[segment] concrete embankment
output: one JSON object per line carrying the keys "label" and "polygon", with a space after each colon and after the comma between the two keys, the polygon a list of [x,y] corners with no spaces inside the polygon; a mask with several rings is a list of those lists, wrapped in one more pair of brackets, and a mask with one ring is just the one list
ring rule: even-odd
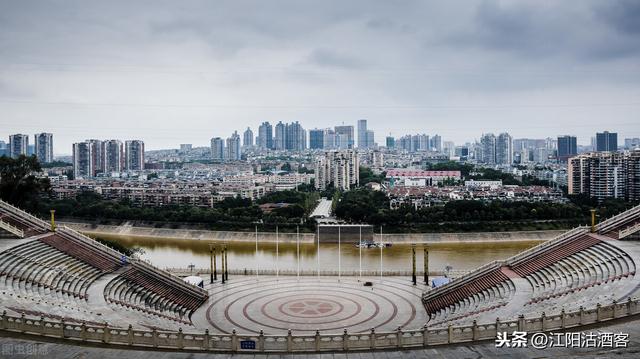
{"label": "concrete embankment", "polygon": [[[58,223],[90,235],[101,235],[131,237],[136,237],[214,241],[229,241],[246,242],[255,241],[255,232],[216,231],[185,229],[177,229],[146,227],[127,225],[101,225],[82,223],[60,222]],[[396,243],[423,243],[492,242],[541,241],[549,240],[565,231],[562,230],[543,230],[539,231],[497,232],[453,233],[420,233],[398,234],[382,234],[382,241]],[[279,233],[277,237],[274,232],[258,232],[258,240],[262,242],[276,242],[276,237],[279,241],[288,242],[296,242],[296,233]],[[315,234],[309,233],[300,233],[300,241],[304,243],[313,243],[315,239]],[[343,238],[343,240],[353,242],[359,240],[356,238]],[[380,235],[374,233],[374,241],[380,241]]]}

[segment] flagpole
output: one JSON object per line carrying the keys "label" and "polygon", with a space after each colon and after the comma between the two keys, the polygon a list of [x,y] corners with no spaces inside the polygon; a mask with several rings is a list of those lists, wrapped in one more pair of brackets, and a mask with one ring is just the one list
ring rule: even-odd
{"label": "flagpole", "polygon": [[382,226],[380,226],[380,282],[381,284],[383,280],[382,276],[383,276],[382,272],[383,268],[383,251],[382,232]]}
{"label": "flagpole", "polygon": [[339,264],[338,277],[339,280],[338,280],[340,283],[341,275],[341,231],[340,233],[341,228],[339,224],[338,229],[338,260]]}
{"label": "flagpole", "polygon": [[299,231],[299,226],[297,226],[297,278],[299,282],[300,274],[300,250]]}
{"label": "flagpole", "polygon": [[362,225],[360,225],[359,228],[359,280],[361,280],[362,274]]}
{"label": "flagpole", "polygon": [[255,227],[255,259],[254,257],[255,263],[256,278],[257,282],[259,280],[258,269],[258,237],[257,224]]}
{"label": "flagpole", "polygon": [[319,224],[317,224],[317,265],[317,273],[318,279],[320,276],[320,245],[319,228]]}
{"label": "flagpole", "polygon": [[278,227],[276,224],[276,278],[277,282],[279,278],[279,240]]}

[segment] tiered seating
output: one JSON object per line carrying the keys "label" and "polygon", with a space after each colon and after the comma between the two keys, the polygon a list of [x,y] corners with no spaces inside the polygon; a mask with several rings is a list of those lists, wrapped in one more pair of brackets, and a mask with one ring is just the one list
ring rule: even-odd
{"label": "tiered seating", "polygon": [[534,272],[530,273],[525,277],[533,287],[533,295],[527,305],[531,305],[577,292],[630,277],[635,275],[635,263],[625,252],[605,242],[599,242],[579,252],[576,252]]}
{"label": "tiered seating", "polygon": [[60,235],[52,235],[39,240],[65,253],[91,265],[104,272],[113,272],[121,266],[121,263],[114,258],[114,257],[103,251],[100,251],[83,241],[74,238],[64,232],[60,232]]}
{"label": "tiered seating", "polygon": [[0,253],[0,277],[4,278],[3,285],[7,288],[12,288],[16,292],[47,297],[61,298],[70,297],[85,299],[88,287],[102,274],[100,270],[39,241],[31,241]]}
{"label": "tiered seating", "polygon": [[423,296],[423,302],[430,319],[430,324],[435,325],[450,321],[493,310],[506,304],[515,291],[515,286],[508,277],[502,272],[500,263],[493,263],[473,277],[455,281],[446,286],[427,293]]}
{"label": "tiered seating", "polygon": [[105,290],[106,301],[169,319],[190,323],[184,319],[189,318],[192,313],[206,301],[206,295],[199,295],[201,291],[190,291],[174,282],[165,280],[152,275],[134,266],[108,284]]}
{"label": "tiered seating", "polygon": [[570,238],[562,243],[562,245],[553,247],[547,250],[543,250],[535,256],[526,258],[520,261],[516,261],[511,264],[511,269],[519,275],[525,277],[564,258],[594,245],[600,242],[596,237],[586,235]]}
{"label": "tiered seating", "polygon": [[515,287],[511,280],[500,281],[497,285],[485,289],[447,307],[437,311],[430,315],[430,325],[434,326],[445,323],[460,320],[472,316],[492,311],[505,305],[515,293]]}

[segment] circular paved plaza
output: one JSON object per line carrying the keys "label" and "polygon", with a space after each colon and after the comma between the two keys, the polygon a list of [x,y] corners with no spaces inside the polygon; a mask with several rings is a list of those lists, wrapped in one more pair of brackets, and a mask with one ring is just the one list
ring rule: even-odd
{"label": "circular paved plaza", "polygon": [[[235,276],[225,285],[217,283],[207,288],[211,295],[209,301],[193,315],[192,319],[197,327],[209,327],[214,332],[230,333],[234,329],[239,333],[259,333],[261,329],[266,334],[281,334],[290,329],[296,333],[312,333],[316,331],[341,333],[345,328],[350,332],[364,332],[374,328],[378,331],[391,331],[401,327],[405,329],[413,329],[422,327],[426,321],[426,314],[420,300],[424,285],[411,286],[410,278],[385,277],[381,285],[380,278],[365,278],[360,282],[354,277],[342,277],[339,283],[337,277],[286,277],[261,277]],[[372,281],[373,287],[367,287],[362,284],[366,281]]]}

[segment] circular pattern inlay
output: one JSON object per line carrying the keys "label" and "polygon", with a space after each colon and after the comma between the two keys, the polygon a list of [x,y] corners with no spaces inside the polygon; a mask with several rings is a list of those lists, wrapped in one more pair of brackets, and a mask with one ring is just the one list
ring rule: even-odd
{"label": "circular pattern inlay", "polygon": [[426,321],[426,314],[420,302],[421,288],[412,286],[409,281],[398,279],[374,284],[374,288],[364,286],[355,279],[338,281],[333,278],[316,278],[308,277],[297,280],[293,278],[276,278],[261,277],[259,281],[240,276],[236,281],[231,281],[223,286],[219,285],[212,288],[210,303],[206,313],[206,321],[216,331],[229,333],[233,330],[242,333],[257,333],[263,330],[265,334],[285,333],[289,330],[299,333],[312,333],[318,330],[322,332],[341,332],[344,328],[351,332],[367,332],[373,328],[377,330],[394,330],[399,327],[408,328],[420,328]]}

